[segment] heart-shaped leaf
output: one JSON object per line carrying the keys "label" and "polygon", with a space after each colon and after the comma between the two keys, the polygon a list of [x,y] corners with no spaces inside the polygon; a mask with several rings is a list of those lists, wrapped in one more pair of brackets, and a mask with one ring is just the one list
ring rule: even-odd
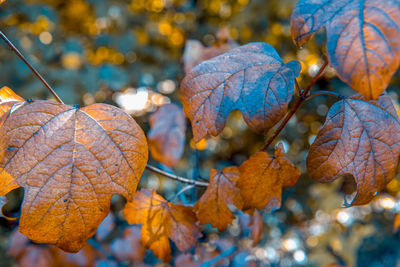
{"label": "heart-shaped leaf", "polygon": [[241,111],[246,122],[252,130],[261,133],[265,133],[283,117],[287,110],[288,104],[292,98],[294,90],[294,80],[299,75],[301,67],[297,60],[284,64],[274,48],[268,44],[259,42],[249,44],[235,48],[223,54],[203,62],[196,66],[183,80],[181,86],[181,99],[185,113],[191,121],[194,134],[194,140],[197,142],[209,134],[216,136],[221,132],[224,127],[226,119],[230,112],[236,109]]}
{"label": "heart-shaped leaf", "polygon": [[400,4],[398,0],[342,0],[338,1],[326,0],[300,0],[292,12],[291,25],[292,37],[297,45],[301,46],[316,32],[325,26],[327,34],[327,50],[330,63],[336,70],[340,78],[368,99],[377,99],[387,87],[392,76],[396,71],[400,62]]}
{"label": "heart-shaped leaf", "polygon": [[307,161],[308,172],[314,179],[320,182],[330,182],[346,174],[352,174],[357,182],[357,194],[350,205],[361,205],[370,202],[377,192],[381,191],[387,183],[391,181],[395,174],[400,152],[400,122],[389,96],[384,94],[377,100],[367,100],[359,95],[344,99],[334,104],[328,112],[327,119],[310,149]]}
{"label": "heart-shaped leaf", "polygon": [[19,228],[21,232],[37,243],[49,243],[71,252],[79,251],[94,233],[101,222],[109,212],[110,200],[113,194],[121,194],[129,200],[133,198],[139,180],[147,162],[147,143],[143,131],[130,116],[118,108],[104,104],[95,104],[80,109],[48,101],[33,101],[16,110],[5,122],[0,130],[0,196],[17,187],[24,187],[25,191]]}

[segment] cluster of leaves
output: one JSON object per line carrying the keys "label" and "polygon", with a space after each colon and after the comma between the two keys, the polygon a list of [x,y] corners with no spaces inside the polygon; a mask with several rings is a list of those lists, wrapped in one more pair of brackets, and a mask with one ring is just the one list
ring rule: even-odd
{"label": "cluster of leaves", "polygon": [[[173,241],[179,250],[188,251],[202,234],[199,224],[210,224],[220,230],[225,230],[234,218],[231,205],[252,216],[253,236],[256,241],[260,239],[260,216],[257,210],[280,208],[282,187],[295,185],[301,173],[285,156],[283,145],[278,145],[273,156],[263,151],[254,154],[240,166],[230,166],[220,171],[211,169],[209,185],[194,206],[186,206],[169,202],[155,192],[146,189],[134,193],[148,159],[147,138],[132,117],[116,107],[104,104],[95,104],[81,108],[48,101],[25,101],[7,88],[2,88],[0,94],[0,196],[18,187],[25,187],[19,231],[35,242],[53,244],[69,252],[79,252],[109,212],[111,195],[122,194],[127,200],[124,215],[129,224],[142,224],[140,241],[164,261],[170,261],[171,249],[169,240]],[[357,193],[349,205],[365,205],[393,179],[400,154],[400,121],[388,95],[384,92],[400,61],[400,2],[396,0],[385,1],[369,0],[326,1],[300,0],[292,13],[292,35],[296,45],[303,45],[312,35],[323,27],[327,30],[327,49],[329,61],[340,78],[361,94],[342,98],[331,107],[326,120],[310,150],[307,160],[308,173],[317,181],[330,182],[346,174],[352,174],[357,183]],[[183,110],[172,104],[161,107],[150,119],[151,129],[148,136],[150,150],[153,158],[170,167],[176,165],[183,152],[186,126],[185,114],[191,121],[195,143],[211,135],[217,136],[223,130],[228,116],[233,110],[239,110],[250,129],[258,133],[265,134],[287,115],[290,103],[297,90],[298,98],[292,110],[309,97],[309,89],[301,90],[294,85],[302,67],[298,61],[284,63],[273,47],[265,43],[251,43],[241,46],[227,42],[226,46],[204,50],[198,61],[206,60],[192,68],[188,67],[180,89]]]}

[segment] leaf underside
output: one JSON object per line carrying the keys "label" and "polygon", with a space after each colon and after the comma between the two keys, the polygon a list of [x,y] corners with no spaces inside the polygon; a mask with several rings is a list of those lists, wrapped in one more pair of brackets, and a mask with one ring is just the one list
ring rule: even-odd
{"label": "leaf underside", "polygon": [[377,192],[381,191],[394,177],[400,153],[400,123],[396,112],[388,95],[384,94],[377,100],[366,100],[362,95],[356,95],[338,102],[333,105],[329,111],[326,121],[310,149],[307,161],[308,172],[314,179],[320,182],[330,182],[346,174],[353,175],[357,184],[357,193],[350,205],[361,205],[370,202]]}
{"label": "leaf underside", "polygon": [[118,108],[104,104],[95,104],[79,109],[49,101],[35,101],[16,110],[6,121],[0,129],[0,196],[17,187],[24,187],[25,191],[19,228],[21,232],[37,243],[46,243],[53,244],[69,252],[79,251],[94,233],[101,222],[109,212],[110,200],[113,194],[121,194],[128,199],[132,198],[147,161],[147,145],[144,133],[130,116]]}
{"label": "leaf underside", "polygon": [[193,68],[191,72],[187,74],[181,84],[181,100],[185,113],[192,123],[194,138],[196,142],[210,134],[214,136],[218,135],[224,127],[227,117],[233,110],[237,109],[241,111],[246,122],[251,129],[260,133],[264,133],[277,123],[286,113],[288,104],[292,98],[294,90],[294,80],[299,74],[301,68],[298,62],[294,61],[284,64],[273,47],[265,43],[251,43],[235,48],[221,55],[205,61]]}
{"label": "leaf underside", "polygon": [[327,34],[327,51],[330,63],[336,70],[340,79],[347,83],[355,90],[359,92],[368,99],[377,99],[387,87],[392,76],[398,68],[400,60],[400,2],[396,0],[342,0],[338,1],[326,0],[300,0],[294,8],[291,19],[291,31],[294,42],[300,46],[307,42],[312,35],[325,26]]}

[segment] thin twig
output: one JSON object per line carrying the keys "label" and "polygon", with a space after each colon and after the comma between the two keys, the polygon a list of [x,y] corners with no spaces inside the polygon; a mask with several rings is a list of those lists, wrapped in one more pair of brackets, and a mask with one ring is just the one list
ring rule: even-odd
{"label": "thin twig", "polygon": [[285,118],[278,128],[274,133],[267,141],[263,148],[259,151],[263,151],[267,149],[269,145],[270,145],[283,129],[291,118],[295,113],[300,106],[307,98],[307,96],[312,87],[318,80],[321,76],[325,69],[328,65],[328,61],[325,61],[318,72],[310,82],[306,88],[298,94],[300,95],[290,111],[285,117]]}
{"label": "thin twig", "polygon": [[345,97],[335,92],[329,91],[319,90],[321,91],[314,92],[316,93],[309,94],[306,98],[306,100],[308,100],[316,96],[321,95],[328,95],[333,96],[340,99],[344,99]]}
{"label": "thin twig", "polygon": [[30,69],[39,79],[45,86],[56,99],[59,103],[64,104],[62,100],[60,98],[55,92],[52,88],[46,81],[39,73],[27,60],[15,46],[6,36],[1,30],[0,32],[0,36],[7,44],[11,49],[12,51],[16,53],[19,57]]}
{"label": "thin twig", "polygon": [[184,183],[200,187],[208,187],[209,185],[209,183],[197,181],[182,177],[169,173],[168,173],[149,164],[147,164],[146,167],[146,169],[164,176],[171,179]]}
{"label": "thin twig", "polygon": [[170,199],[169,198],[168,202],[172,202],[183,193],[195,187],[194,185],[190,185],[186,186],[183,188]]}

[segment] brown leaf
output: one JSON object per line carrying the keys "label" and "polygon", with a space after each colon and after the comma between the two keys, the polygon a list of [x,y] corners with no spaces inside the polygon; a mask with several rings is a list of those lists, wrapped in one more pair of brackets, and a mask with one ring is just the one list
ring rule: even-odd
{"label": "brown leaf", "polygon": [[210,175],[210,184],[202,196],[195,205],[195,209],[199,220],[201,224],[209,223],[213,226],[218,228],[220,231],[225,230],[235,217],[229,209],[228,204],[234,205],[240,210],[243,206],[243,201],[240,195],[240,191],[238,187],[236,187],[236,183],[239,177],[239,169],[236,167],[226,167],[221,173],[212,168]]}
{"label": "brown leaf", "polygon": [[16,187],[24,187],[25,191],[19,230],[35,242],[53,244],[67,251],[74,252],[79,251],[94,233],[101,222],[109,212],[110,200],[113,194],[121,194],[129,200],[133,197],[138,182],[147,162],[147,145],[144,133],[130,116],[118,108],[104,104],[95,104],[80,109],[48,101],[34,101],[16,110],[0,129],[0,195],[4,195]]}
{"label": "brown leaf", "polygon": [[174,242],[179,250],[184,251],[189,249],[197,243],[197,239],[201,236],[197,221],[196,214],[193,212],[192,207],[169,203],[154,191],[145,189],[137,192],[132,202],[127,203],[123,212],[128,223],[133,224],[143,224],[141,232],[141,241],[144,246],[152,250],[156,256],[167,262],[171,261],[171,250],[168,237]]}
{"label": "brown leaf", "polygon": [[327,34],[327,50],[330,63],[336,70],[340,78],[368,99],[378,99],[389,83],[392,76],[396,71],[400,62],[400,7],[397,0],[347,0],[335,1],[325,0],[321,1],[311,0],[300,0],[292,12],[291,25],[292,37],[297,45],[301,46],[316,32],[325,26]]}
{"label": "brown leaf", "polygon": [[193,67],[197,65],[203,61],[217,56],[225,52],[238,46],[238,44],[234,41],[230,35],[228,27],[223,27],[218,32],[216,35],[217,39],[218,40],[209,47],[204,47],[202,43],[196,40],[187,40],[185,45],[183,57],[185,73],[188,73]]}
{"label": "brown leaf", "polygon": [[169,167],[175,167],[183,153],[185,143],[186,119],[182,109],[174,104],[167,104],[160,107],[155,113],[150,116],[150,124],[151,128],[148,134],[149,147],[153,158],[157,161]]}
{"label": "brown leaf", "polygon": [[353,175],[357,184],[357,193],[350,205],[361,205],[370,202],[377,192],[381,191],[394,177],[400,153],[400,123],[396,112],[388,95],[384,94],[377,100],[367,101],[363,96],[357,95],[344,99],[334,104],[328,112],[327,118],[315,141],[311,146],[307,160],[308,173],[317,181],[326,183],[331,182],[346,174]]}
{"label": "brown leaf", "polygon": [[253,214],[250,218],[249,227],[252,234],[253,241],[253,245],[257,245],[260,241],[263,235],[263,222],[262,218],[260,214],[256,209]]}
{"label": "brown leaf", "polygon": [[114,240],[111,244],[111,249],[116,258],[120,261],[130,260],[134,262],[142,262],[144,258],[145,254],[145,249],[140,242],[140,227],[136,226],[132,226],[124,230],[122,238],[118,238]]}
{"label": "brown leaf", "polygon": [[267,206],[268,208],[277,209],[281,207],[281,193],[282,187],[295,185],[300,176],[300,171],[285,157],[283,145],[279,144],[278,148],[276,149],[274,157],[270,157],[266,152],[259,152],[253,155],[239,167],[240,172],[240,176],[238,183],[244,203],[244,210],[256,208],[257,209],[262,209]]}
{"label": "brown leaf", "polygon": [[19,96],[9,88],[7,87],[2,87],[0,90],[0,128],[9,115],[9,113],[13,108],[14,107],[18,107],[24,100],[23,98]]}
{"label": "brown leaf", "polygon": [[265,133],[283,117],[287,110],[288,104],[292,98],[294,90],[294,80],[299,74],[301,67],[297,60],[284,64],[273,47],[265,43],[249,43],[249,44],[235,48],[221,55],[205,61],[193,68],[191,72],[187,74],[181,84],[181,100],[185,113],[192,123],[195,143],[210,134],[215,136],[219,134],[224,127],[227,117],[233,110],[237,109],[241,111],[246,122],[251,129],[260,133]]}

